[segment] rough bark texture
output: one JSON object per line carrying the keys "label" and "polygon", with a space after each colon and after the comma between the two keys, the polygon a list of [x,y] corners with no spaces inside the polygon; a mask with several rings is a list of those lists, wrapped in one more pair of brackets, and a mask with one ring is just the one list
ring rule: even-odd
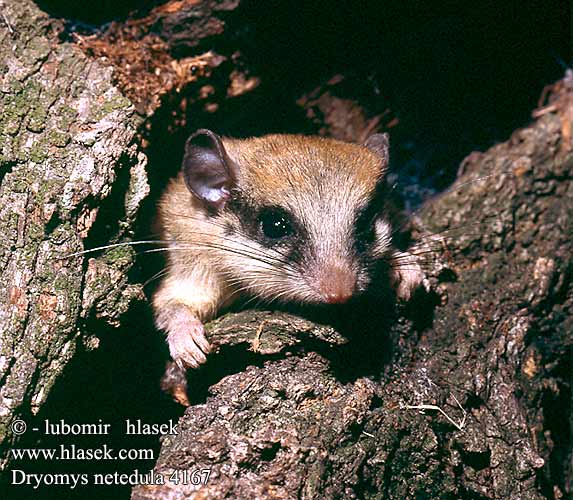
{"label": "rough bark texture", "polygon": [[[90,60],[73,45],[59,42],[60,24],[51,19],[28,0],[1,0],[0,7],[0,216],[0,288],[6,291],[0,297],[0,465],[6,465],[6,450],[16,441],[10,426],[15,419],[36,413],[47,397],[55,381],[73,355],[79,337],[89,344],[90,340],[81,327],[86,318],[103,317],[110,323],[116,321],[140,288],[127,284],[125,272],[132,262],[132,253],[126,250],[111,252],[100,258],[65,257],[81,250],[94,224],[105,238],[102,242],[115,241],[124,236],[148,190],[145,169],[145,158],[134,141],[136,129],[140,122],[131,103],[112,85],[111,71]],[[93,247],[101,242],[92,238]]]}
{"label": "rough bark texture", "polygon": [[[163,477],[164,485],[140,485],[133,490],[132,500],[200,498],[256,498],[503,499],[537,500],[571,494],[571,432],[568,414],[555,415],[554,407],[570,408],[570,361],[573,296],[571,281],[573,266],[573,157],[570,130],[572,88],[562,87],[560,98],[532,126],[515,132],[509,141],[481,154],[471,154],[463,164],[463,173],[453,190],[427,205],[419,216],[419,226],[439,235],[421,238],[420,254],[429,249],[429,279],[434,291],[418,296],[384,339],[373,315],[354,319],[354,337],[343,346],[335,331],[280,313],[245,313],[224,318],[212,325],[211,338],[219,346],[223,364],[230,365],[240,349],[251,343],[260,354],[215,383],[206,402],[190,407],[182,418],[178,437],[165,437],[155,471]],[[207,485],[182,484],[180,470],[212,469]],[[437,405],[450,419],[435,409],[418,410],[421,405]],[[202,373],[191,375],[191,394]],[[243,342],[245,346],[225,346]]]}
{"label": "rough bark texture", "polygon": [[[98,30],[90,36],[76,36],[79,44],[88,54],[105,59],[114,66],[115,77],[124,94],[130,99],[141,113],[152,115],[165,98],[178,104],[169,126],[184,125],[186,107],[190,102],[202,101],[208,113],[215,111],[223,99],[221,93],[234,98],[253,89],[260,83],[258,78],[249,76],[246,68],[241,69],[241,55],[231,42],[234,34],[225,32],[226,38],[221,37],[226,28],[224,19],[226,14],[239,6],[239,0],[217,0],[189,1],[171,0],[155,7],[146,13],[138,14],[124,22],[112,22],[102,31]],[[232,58],[233,62],[227,65],[213,78],[215,70]],[[205,86],[207,80],[218,80],[218,84],[211,82]],[[221,40],[225,40],[220,49],[214,49],[221,45]],[[177,91],[173,99],[173,91]]]}

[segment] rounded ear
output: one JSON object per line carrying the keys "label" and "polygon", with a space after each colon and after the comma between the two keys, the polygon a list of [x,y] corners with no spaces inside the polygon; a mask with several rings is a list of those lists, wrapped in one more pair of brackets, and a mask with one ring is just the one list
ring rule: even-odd
{"label": "rounded ear", "polygon": [[382,167],[384,170],[387,166],[389,161],[389,135],[386,133],[377,133],[372,135],[365,141],[363,145],[368,149],[379,156],[382,161]]}
{"label": "rounded ear", "polygon": [[183,176],[188,189],[209,208],[219,211],[223,209],[230,196],[231,189],[236,185],[236,166],[228,156],[219,136],[210,130],[204,129],[199,129],[186,140],[182,168]]}

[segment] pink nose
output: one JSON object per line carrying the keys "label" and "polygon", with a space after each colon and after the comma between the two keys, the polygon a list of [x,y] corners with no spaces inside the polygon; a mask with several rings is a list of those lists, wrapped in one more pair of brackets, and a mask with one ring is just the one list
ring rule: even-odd
{"label": "pink nose", "polygon": [[319,281],[319,291],[326,303],[334,304],[347,302],[352,296],[354,292],[356,281],[355,275],[352,271],[335,266],[325,268]]}

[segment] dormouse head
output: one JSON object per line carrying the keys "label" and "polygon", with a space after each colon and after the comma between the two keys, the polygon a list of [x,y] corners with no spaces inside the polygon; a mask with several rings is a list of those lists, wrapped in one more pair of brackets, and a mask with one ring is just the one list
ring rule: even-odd
{"label": "dormouse head", "polygon": [[373,134],[363,145],[351,144],[326,138],[291,135],[274,135],[240,140],[223,138],[208,130],[199,130],[190,137],[186,144],[182,173],[188,189],[204,208],[208,221],[220,229],[217,250],[223,272],[228,275],[229,282],[241,289],[246,289],[262,298],[309,303],[341,303],[364,291],[371,281],[376,264],[391,254],[392,227],[384,177],[389,159],[388,134]]}

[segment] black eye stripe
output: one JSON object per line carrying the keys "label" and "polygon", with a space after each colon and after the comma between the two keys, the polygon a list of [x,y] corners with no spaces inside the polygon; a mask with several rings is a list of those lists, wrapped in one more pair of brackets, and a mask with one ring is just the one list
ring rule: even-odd
{"label": "black eye stripe", "polygon": [[375,201],[370,203],[357,213],[355,224],[356,238],[361,240],[365,238],[370,241],[374,238],[374,224],[381,212],[381,205]]}
{"label": "black eye stripe", "polygon": [[[236,192],[226,208],[237,217],[244,235],[249,237],[266,247],[273,247],[279,243],[284,246],[283,250],[294,260],[301,258],[301,249],[308,247],[308,235],[303,225],[301,225],[294,215],[287,210],[277,205],[259,205],[253,200],[240,194]],[[267,231],[270,235],[265,235],[262,218],[266,221],[265,226],[272,225],[272,230],[276,230],[277,234],[271,233],[271,229],[267,227]]]}
{"label": "black eye stripe", "polygon": [[355,222],[355,240],[356,250],[360,253],[365,252],[368,248],[376,239],[375,222],[381,218],[390,221],[393,219],[392,203],[390,201],[391,195],[386,184],[382,183],[377,186],[376,192],[369,203],[360,209],[356,215]]}

